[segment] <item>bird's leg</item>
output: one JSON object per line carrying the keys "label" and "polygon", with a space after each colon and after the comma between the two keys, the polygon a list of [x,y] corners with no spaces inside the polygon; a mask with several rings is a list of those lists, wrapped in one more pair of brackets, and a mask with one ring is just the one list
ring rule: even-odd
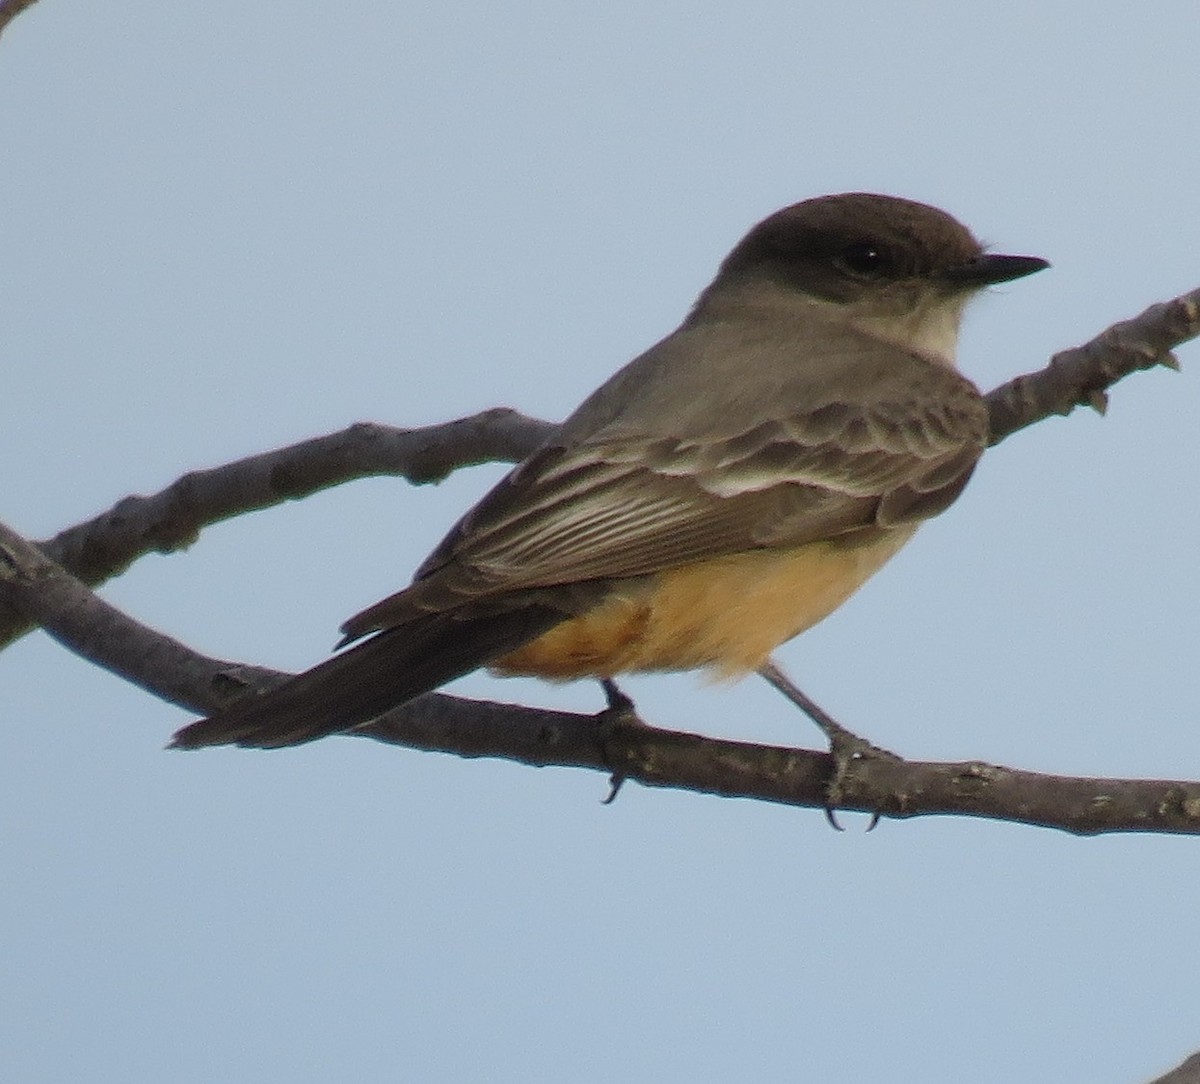
{"label": "bird's leg", "polygon": [[[632,699],[619,688],[611,678],[601,678],[600,682],[607,702],[607,708],[598,715],[601,744],[608,760],[608,743],[617,725],[644,725],[638,716]],[[610,777],[610,792],[601,804],[610,804],[615,800],[627,777],[626,773],[620,769],[614,769]]]}
{"label": "bird's leg", "polygon": [[[771,658],[757,672],[771,685],[806,714],[825,735],[830,745],[830,754],[833,760],[833,770],[826,792],[827,802],[825,813],[832,826],[840,830],[834,811],[842,799],[845,780],[853,761],[870,757],[881,757],[897,759],[896,755],[869,742],[842,726],[793,683]],[[872,829],[879,820],[879,813],[875,812],[868,830]]]}
{"label": "bird's leg", "polygon": [[599,678],[607,703],[606,711],[636,717],[636,713],[634,703],[630,697],[621,690],[611,678]]}
{"label": "bird's leg", "polygon": [[831,745],[867,743],[852,732],[842,726],[792,682],[773,660],[769,659],[757,672],[787,699],[801,709],[823,732]]}

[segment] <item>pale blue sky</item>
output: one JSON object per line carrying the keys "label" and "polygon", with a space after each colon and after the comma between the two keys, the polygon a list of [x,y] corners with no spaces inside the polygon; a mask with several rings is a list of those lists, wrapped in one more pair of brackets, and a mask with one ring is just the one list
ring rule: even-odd
{"label": "pale blue sky", "polygon": [[[779,206],[826,191],[873,189],[944,205],[1000,249],[1049,257],[1053,270],[993,291],[972,310],[961,353],[964,371],[988,388],[1156,301],[1200,285],[1195,118],[1200,19],[1191,1],[1151,5],[887,3],[616,4],[280,3],[41,0],[0,38],[1,517],[31,536],[47,534],[183,473],[363,420],[424,425],[502,403],[558,418],[621,363],[671,329],[744,229]],[[32,635],[0,655],[0,1072],[21,1081],[715,1081],[726,1079],[1140,1082],[1200,1046],[1200,840],[1145,837],[1083,839],[1027,828],[944,818],[831,833],[820,813],[630,787],[608,808],[600,775],[453,759],[338,738],[284,753],[162,751],[184,715]],[[964,497],[839,614],[783,652],[796,679],[846,723],[903,754],[1083,774],[1200,777],[1198,607],[1200,346],[1183,349],[1184,374],[1141,374],[1115,389],[1110,416],[1048,421],[989,454]],[[210,653],[298,669],[323,657],[342,618],[404,583],[431,544],[500,471],[493,467],[420,490],[378,479],[209,530],[187,554],[145,559],[104,594],[133,614]],[[686,674],[630,683],[644,716],[668,726],[811,745],[816,733],[759,682],[712,688]],[[473,678],[463,692],[593,710],[597,690]]]}

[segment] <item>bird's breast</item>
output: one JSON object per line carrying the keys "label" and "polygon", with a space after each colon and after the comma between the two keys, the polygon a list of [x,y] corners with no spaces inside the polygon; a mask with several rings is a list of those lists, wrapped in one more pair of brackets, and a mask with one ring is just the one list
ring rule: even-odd
{"label": "bird's breast", "polygon": [[712,668],[718,677],[736,677],[758,668],[779,645],[809,628],[837,609],[910,538],[916,527],[911,525],[887,530],[873,529],[786,550],[764,550],[709,559],[620,584],[592,610],[563,622],[521,648],[494,661],[490,667],[500,674],[531,675],[560,680],[611,676],[627,672]]}

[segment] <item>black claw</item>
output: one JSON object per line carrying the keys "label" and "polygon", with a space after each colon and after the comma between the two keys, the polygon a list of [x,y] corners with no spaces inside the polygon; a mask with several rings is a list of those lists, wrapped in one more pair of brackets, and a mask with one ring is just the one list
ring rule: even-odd
{"label": "black claw", "polygon": [[610,787],[609,794],[601,802],[602,805],[610,805],[614,802],[621,790],[627,778],[623,773],[615,772],[610,777],[609,783]]}

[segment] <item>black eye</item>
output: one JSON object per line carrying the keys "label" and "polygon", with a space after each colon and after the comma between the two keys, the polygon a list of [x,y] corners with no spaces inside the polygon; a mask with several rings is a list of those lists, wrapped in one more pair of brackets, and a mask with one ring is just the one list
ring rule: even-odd
{"label": "black eye", "polygon": [[891,261],[880,246],[867,242],[851,244],[841,250],[835,258],[835,262],[843,269],[859,276],[878,276],[886,274],[891,270]]}

